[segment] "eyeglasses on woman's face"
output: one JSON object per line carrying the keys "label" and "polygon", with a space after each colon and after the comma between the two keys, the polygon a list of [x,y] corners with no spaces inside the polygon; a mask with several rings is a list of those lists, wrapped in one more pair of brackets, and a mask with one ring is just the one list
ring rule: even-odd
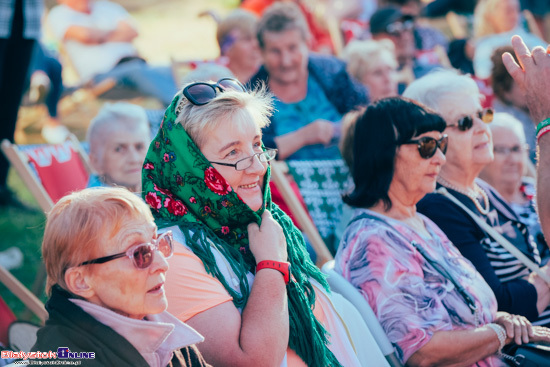
{"label": "eyeglasses on woman's face", "polygon": [[263,163],[271,161],[275,158],[278,151],[277,149],[268,149],[262,152],[256,153],[246,158],[244,158],[234,163],[217,162],[209,161],[209,163],[232,167],[233,167],[238,171],[242,171],[247,169],[252,166],[254,162],[254,158],[257,157],[259,161]]}
{"label": "eyeglasses on woman's face", "polygon": [[[468,115],[470,116],[465,116],[461,118],[454,124],[447,125],[447,127],[457,127],[461,131],[466,131],[472,128],[474,120],[474,115]],[[493,121],[494,114],[494,110],[491,108],[486,108],[481,111],[477,111],[475,115],[485,123],[487,124]]]}
{"label": "eyeglasses on woman's face", "polygon": [[494,153],[500,155],[507,156],[511,154],[521,154],[528,150],[529,146],[526,144],[521,145],[517,144],[519,145],[509,146],[495,145],[493,149]]}
{"label": "eyeglasses on woman's face", "polygon": [[447,149],[448,143],[448,137],[445,133],[442,138],[438,140],[434,138],[426,136],[418,139],[410,140],[402,144],[417,144],[420,156],[424,159],[428,159],[434,156],[438,148],[445,154]]}
{"label": "eyeglasses on woman's face", "polygon": [[144,243],[132,246],[128,250],[124,252],[91,260],[85,261],[77,266],[82,266],[92,264],[102,264],[119,258],[126,257],[132,260],[135,267],[139,269],[146,269],[153,263],[154,253],[155,251],[159,251],[166,259],[171,257],[173,253],[173,238],[171,230],[160,235],[156,240],[154,238],[151,243]]}
{"label": "eyeglasses on woman's face", "polygon": [[208,103],[215,98],[217,94],[225,91],[226,90],[235,90],[241,92],[246,92],[245,88],[237,79],[231,78],[222,78],[216,83],[199,82],[190,84],[183,89],[183,94],[192,104],[200,106]]}

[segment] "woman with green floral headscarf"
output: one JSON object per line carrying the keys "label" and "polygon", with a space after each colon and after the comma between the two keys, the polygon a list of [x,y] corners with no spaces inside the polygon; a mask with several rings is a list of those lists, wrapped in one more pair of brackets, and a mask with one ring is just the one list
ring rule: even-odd
{"label": "woman with green floral headscarf", "polygon": [[199,347],[206,360],[213,365],[264,366],[359,366],[358,361],[345,328],[328,298],[327,285],[322,275],[308,257],[302,236],[288,217],[272,202],[268,185],[270,170],[268,161],[274,158],[276,151],[264,149],[261,139],[261,128],[268,124],[271,111],[271,97],[263,90],[248,92],[234,79],[223,79],[216,83],[192,83],[179,92],[167,110],[159,132],[151,144],[143,168],[143,197],[150,206],[159,228],[173,230],[176,244],[165,286],[169,304],[169,311],[192,326],[206,337]]}

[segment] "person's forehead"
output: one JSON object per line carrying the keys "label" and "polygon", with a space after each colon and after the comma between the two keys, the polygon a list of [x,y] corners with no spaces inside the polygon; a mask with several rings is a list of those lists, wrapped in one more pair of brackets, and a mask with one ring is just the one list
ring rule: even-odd
{"label": "person's forehead", "polygon": [[306,41],[304,36],[301,31],[297,26],[293,28],[287,29],[280,31],[265,31],[262,36],[265,46],[277,46],[278,44],[289,43],[305,43]]}
{"label": "person's forehead", "polygon": [[123,223],[119,224],[118,228],[113,228],[107,245],[105,246],[118,248],[122,251],[131,244],[128,242],[132,242],[137,239],[145,241],[149,241],[156,231],[156,227],[155,223],[145,216],[137,214],[137,217],[131,217],[123,218]]}
{"label": "person's forehead", "polygon": [[127,128],[117,128],[112,130],[105,134],[104,140],[105,144],[126,143],[130,143],[138,141],[148,141],[149,137],[148,138],[149,131],[147,126],[138,125],[131,129]]}
{"label": "person's forehead", "polygon": [[521,143],[521,139],[514,128],[506,126],[500,126],[492,126],[491,129],[494,144],[501,143],[508,143],[512,144]]}

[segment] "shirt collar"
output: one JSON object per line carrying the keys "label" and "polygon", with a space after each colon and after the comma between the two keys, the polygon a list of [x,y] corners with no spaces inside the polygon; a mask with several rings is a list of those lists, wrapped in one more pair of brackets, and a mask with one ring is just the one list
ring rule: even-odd
{"label": "shirt collar", "polygon": [[174,350],[178,350],[187,346],[201,342],[205,339],[192,328],[179,320],[175,317],[166,311],[155,315],[147,315],[146,319],[140,320],[130,318],[103,307],[84,300],[74,299],[69,299],[74,303],[100,322],[110,327],[134,346],[150,366],[166,366],[172,358],[172,354]]}

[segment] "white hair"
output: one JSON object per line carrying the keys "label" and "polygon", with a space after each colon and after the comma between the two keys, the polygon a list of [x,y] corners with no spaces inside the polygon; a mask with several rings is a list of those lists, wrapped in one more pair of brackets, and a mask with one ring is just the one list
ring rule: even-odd
{"label": "white hair", "polygon": [[206,138],[206,133],[212,129],[216,129],[229,120],[236,123],[243,122],[252,115],[253,121],[260,129],[270,124],[269,116],[270,118],[273,108],[272,96],[266,89],[265,85],[261,85],[256,90],[244,92],[232,90],[227,90],[222,93],[218,93],[211,101],[204,105],[197,106],[188,101],[182,93],[183,89],[178,92],[177,96],[179,97],[176,111],[177,115],[176,122],[182,125],[183,127],[199,148],[201,148]]}
{"label": "white hair", "polygon": [[350,42],[344,49],[341,57],[347,64],[347,70],[350,75],[361,81],[366,73],[376,67],[383,62],[385,62],[397,69],[398,63],[395,54],[395,47],[392,41],[384,39],[379,41],[371,40],[355,40]]}
{"label": "white hair", "polygon": [[417,101],[437,111],[441,111],[441,103],[448,103],[450,97],[454,97],[458,95],[477,95],[481,96],[476,82],[468,76],[462,75],[458,72],[454,70],[442,69],[438,69],[412,82],[404,91],[403,96]]}
{"label": "white hair", "polygon": [[511,130],[514,134],[518,137],[522,144],[526,144],[526,138],[522,123],[516,118],[512,115],[508,113],[496,113],[494,116],[493,121],[488,125],[492,131],[499,128],[503,128]]}
{"label": "white hair", "polygon": [[90,153],[100,157],[103,153],[103,146],[107,136],[112,132],[121,129],[127,129],[131,131],[135,130],[141,125],[146,126],[147,135],[147,139],[150,140],[149,124],[146,112],[144,108],[140,106],[126,102],[118,102],[114,103],[105,103],[96,116],[92,119],[87,131],[86,139],[90,147]]}

